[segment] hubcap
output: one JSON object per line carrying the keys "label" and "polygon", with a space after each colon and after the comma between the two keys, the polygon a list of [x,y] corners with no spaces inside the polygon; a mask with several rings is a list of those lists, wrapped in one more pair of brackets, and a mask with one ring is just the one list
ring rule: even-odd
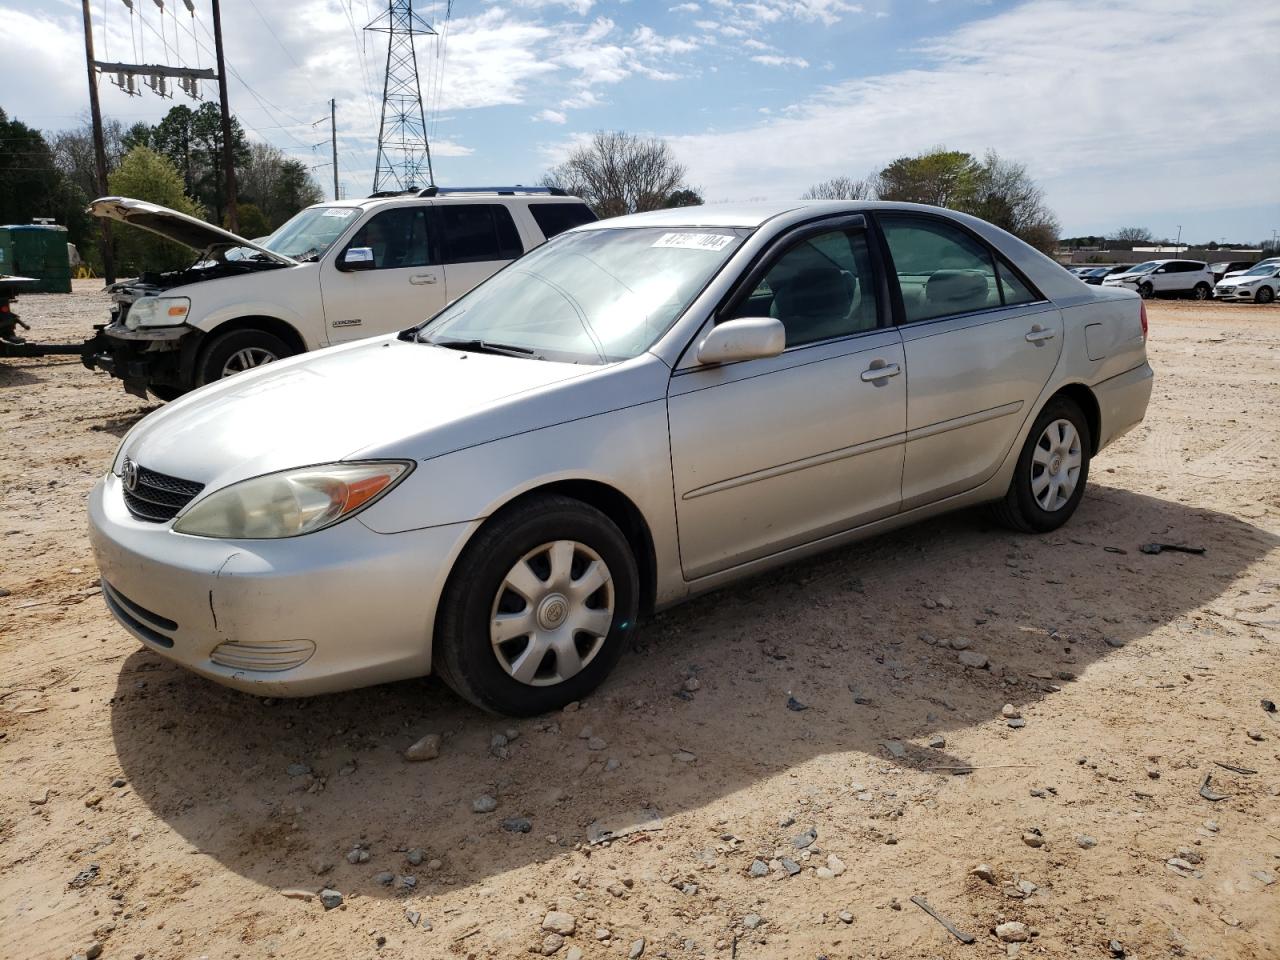
{"label": "hubcap", "polygon": [[609,569],[600,556],[588,546],[577,541],[563,540],[541,545],[523,556],[508,572],[498,589],[491,612],[490,637],[493,653],[506,673],[522,683],[534,686],[549,686],[564,682],[584,670],[602,648],[612,626],[615,594]]}
{"label": "hubcap", "polygon": [[256,347],[247,347],[232,354],[225,363],[221,374],[224,378],[235,374],[277,360],[276,355],[266,348]]}
{"label": "hubcap", "polygon": [[1058,419],[1049,424],[1038,440],[1033,455],[1030,484],[1033,496],[1041,508],[1049,512],[1059,510],[1070,500],[1076,489],[1083,460],[1079,434],[1070,420]]}

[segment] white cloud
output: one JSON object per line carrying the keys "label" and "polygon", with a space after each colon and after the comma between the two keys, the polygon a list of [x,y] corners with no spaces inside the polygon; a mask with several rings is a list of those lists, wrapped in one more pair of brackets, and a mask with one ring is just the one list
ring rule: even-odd
{"label": "white cloud", "polygon": [[545,109],[535,114],[533,119],[540,121],[561,125],[566,123],[568,118],[566,113],[550,109]]}
{"label": "white cloud", "polygon": [[797,57],[791,57],[769,54],[757,55],[750,58],[753,62],[768,66],[779,66],[788,67],[807,68],[809,65],[805,59]]}
{"label": "white cloud", "polygon": [[696,13],[702,9],[698,3],[689,2],[675,5],[668,8],[668,12],[687,13]]}
{"label": "white cloud", "polygon": [[1257,123],[1257,80],[1275,70],[1273,37],[1280,34],[1280,6],[1266,0],[1241,0],[1233,15],[1250,30],[1224,30],[1220,11],[1185,0],[1138,0],[1118,6],[1108,0],[1033,0],[1014,9],[971,23],[923,45],[921,67],[831,85],[804,101],[792,115],[733,132],[680,136],[671,140],[694,179],[716,197],[796,197],[811,183],[837,174],[858,175],[895,157],[940,145],[980,152],[989,147],[1023,162],[1043,184],[1065,225],[1108,222],[1114,211],[1238,203],[1244,195],[1266,204],[1280,201],[1280,178],[1274,175],[1280,140],[1274,126]]}

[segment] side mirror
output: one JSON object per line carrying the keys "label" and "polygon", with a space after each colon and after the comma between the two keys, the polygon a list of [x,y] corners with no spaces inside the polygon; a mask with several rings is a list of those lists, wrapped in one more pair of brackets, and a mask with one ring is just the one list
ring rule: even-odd
{"label": "side mirror", "polygon": [[371,270],[375,268],[374,251],[368,247],[350,247],[344,251],[336,265],[339,270],[346,271],[356,271]]}
{"label": "side mirror", "polygon": [[1163,274],[1168,272],[1166,267],[1161,267],[1153,271],[1157,274]]}
{"label": "side mirror", "polygon": [[785,328],[779,319],[765,317],[748,317],[725,321],[716,325],[698,346],[697,359],[701,364],[713,364],[778,356],[785,348]]}

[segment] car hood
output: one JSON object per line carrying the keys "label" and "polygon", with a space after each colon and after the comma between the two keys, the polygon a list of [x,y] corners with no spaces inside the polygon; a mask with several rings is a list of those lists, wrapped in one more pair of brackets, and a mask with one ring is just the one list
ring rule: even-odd
{"label": "car hood", "polygon": [[119,472],[124,456],[151,470],[203,484],[210,489],[282,469],[349,459],[390,457],[419,460],[542,425],[590,413],[577,404],[530,404],[528,400],[556,384],[597,377],[608,368],[470,353],[386,337],[363,341],[289,359],[209,385],[149,415],[130,432],[122,445],[114,469]]}
{"label": "car hood", "polygon": [[293,265],[299,262],[287,256],[271,251],[260,245],[200,219],[147,201],[124,197],[105,197],[92,201],[87,211],[97,217],[130,224],[190,248],[198,253],[217,247],[245,247],[281,264]]}
{"label": "car hood", "polygon": [[1123,274],[1112,274],[1104,279],[1108,281],[1125,282],[1135,281],[1149,274],[1145,273],[1125,273]]}

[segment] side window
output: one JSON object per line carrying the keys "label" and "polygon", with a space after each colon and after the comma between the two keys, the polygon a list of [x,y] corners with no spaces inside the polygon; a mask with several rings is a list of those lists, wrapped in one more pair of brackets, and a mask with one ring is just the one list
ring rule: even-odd
{"label": "side window", "polygon": [[881,215],[880,220],[901,289],[906,322],[913,322],[972,312],[1002,305],[991,252],[985,246],[963,230],[938,220],[890,215]]}
{"label": "side window", "polygon": [[585,203],[530,203],[528,208],[543,235],[547,240],[564,231],[598,219]]}
{"label": "side window", "polygon": [[439,262],[438,256],[433,256],[429,242],[425,206],[392,208],[378,213],[361,227],[346,248],[367,247],[373,249],[375,269],[390,269],[431,265]]}
{"label": "side window", "polygon": [[515,225],[507,208],[499,204],[437,204],[443,239],[445,263],[485,262],[516,259],[523,251]]}
{"label": "side window", "polygon": [[1016,305],[1034,302],[1040,298],[1024,284],[1003,260],[997,257],[998,272],[1004,305]]}
{"label": "side window", "polygon": [[786,346],[790,347],[874,329],[878,323],[877,296],[865,230],[824,232],[800,241],[785,251],[770,267],[762,280],[736,308],[731,316],[770,316],[779,319],[786,329]]}

